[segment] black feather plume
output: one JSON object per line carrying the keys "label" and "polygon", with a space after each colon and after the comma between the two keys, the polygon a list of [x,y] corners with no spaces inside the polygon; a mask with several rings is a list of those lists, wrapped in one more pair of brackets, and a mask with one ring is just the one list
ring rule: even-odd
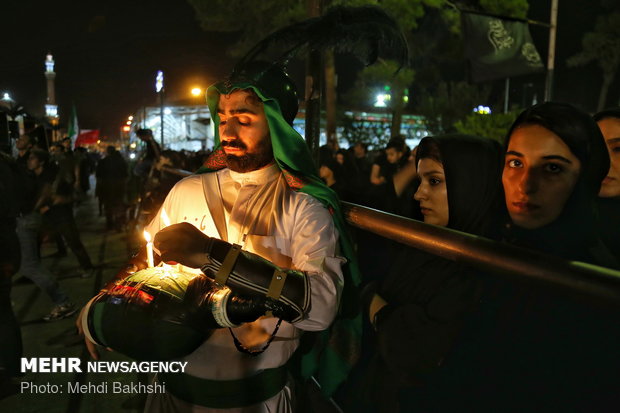
{"label": "black feather plume", "polygon": [[374,6],[352,7],[339,6],[330,9],[322,16],[308,19],[285,27],[274,32],[255,45],[237,64],[233,73],[238,71],[253,61],[271,61],[275,64],[286,65],[289,60],[299,54],[311,50],[327,50],[331,49],[337,52],[351,53],[367,65],[374,63],[380,55],[397,61],[400,68],[408,63],[408,48],[406,40],[399,28],[397,22],[382,9]]}

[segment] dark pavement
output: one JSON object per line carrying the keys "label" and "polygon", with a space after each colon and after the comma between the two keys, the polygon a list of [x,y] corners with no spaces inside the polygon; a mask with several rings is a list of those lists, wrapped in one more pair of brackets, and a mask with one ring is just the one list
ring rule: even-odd
{"label": "dark pavement", "polygon": [[[18,388],[18,393],[0,400],[0,413],[36,412],[55,413],[102,412],[141,412],[143,399],[140,394],[122,393],[113,393],[112,382],[127,384],[146,382],[146,374],[128,373],[89,373],[84,367],[81,373],[27,373],[16,383],[21,387],[31,384],[22,391]],[[105,219],[98,216],[98,207],[91,190],[88,199],[75,209],[76,221],[84,244],[98,270],[89,278],[81,278],[78,264],[70,249],[67,256],[62,258],[44,258],[43,263],[50,268],[75,304],[81,307],[98,291],[101,285],[111,278],[127,260],[136,244],[126,232],[105,231]],[[91,359],[74,326],[77,314],[62,320],[46,322],[41,318],[51,310],[52,303],[48,296],[27,280],[16,275],[12,292],[13,308],[21,324],[24,353],[24,357],[80,357],[82,367]],[[96,384],[109,383],[108,392],[101,394],[93,390],[82,393],[68,393],[68,383]],[[130,360],[119,354],[103,351],[101,360]],[[43,258],[57,251],[54,243],[45,242],[42,251]]]}

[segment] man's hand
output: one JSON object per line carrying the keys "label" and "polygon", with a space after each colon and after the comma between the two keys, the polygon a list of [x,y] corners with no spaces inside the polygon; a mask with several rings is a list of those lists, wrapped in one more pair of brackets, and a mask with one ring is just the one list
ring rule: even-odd
{"label": "man's hand", "polygon": [[160,252],[161,257],[164,262],[176,262],[192,268],[199,268],[205,264],[209,259],[207,255],[209,242],[211,238],[204,234],[192,224],[182,223],[171,225],[158,232],[154,238],[154,245]]}

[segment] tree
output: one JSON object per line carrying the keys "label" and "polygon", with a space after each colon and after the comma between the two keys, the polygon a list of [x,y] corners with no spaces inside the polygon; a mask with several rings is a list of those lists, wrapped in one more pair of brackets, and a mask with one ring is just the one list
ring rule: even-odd
{"label": "tree", "polygon": [[454,124],[454,128],[460,133],[473,135],[496,140],[503,144],[505,135],[516,118],[519,112],[510,112],[508,113],[499,113],[485,114],[471,113],[463,119],[458,121]]}
{"label": "tree", "polygon": [[385,104],[390,110],[392,115],[390,131],[390,136],[393,137],[399,134],[402,117],[406,105],[405,96],[405,90],[409,88],[413,81],[415,72],[411,69],[406,67],[399,70],[396,62],[389,60],[381,60],[376,64],[365,68],[359,73],[355,86],[351,92],[347,94],[346,100],[353,104],[363,107],[368,105],[359,102],[370,102],[374,101],[377,90],[383,91],[386,86],[389,90],[389,99]]}
{"label": "tree", "polygon": [[[188,0],[189,4],[195,9],[197,18],[204,30],[228,32],[239,36],[235,44],[228,48],[228,53],[232,56],[242,56],[259,39],[281,27],[302,20],[306,17],[305,0],[265,0],[252,3],[252,13],[247,12],[248,6],[246,2],[238,0]],[[425,14],[425,7],[432,7],[437,8],[446,4],[446,0],[324,0],[324,9],[337,6],[357,6],[374,5],[379,6],[394,17],[399,23],[402,30],[407,33],[417,26],[417,21]],[[327,127],[327,137],[335,137],[335,103],[336,99],[335,86],[335,75],[333,54],[328,51],[325,61],[325,77],[326,91]],[[388,75],[386,82],[392,80]]]}
{"label": "tree", "polygon": [[[447,6],[436,13],[429,13],[421,23],[420,28],[412,33],[412,66],[416,73],[416,82],[413,88],[412,99],[416,112],[426,117],[427,127],[431,133],[447,133],[456,131],[455,124],[463,120],[472,113],[472,109],[480,104],[489,104],[488,99],[491,94],[491,84],[472,84],[467,82],[463,46],[464,40],[461,31],[460,10]],[[527,16],[528,0],[465,0],[458,3],[460,8],[468,10],[477,10],[498,15],[523,18]]]}
{"label": "tree", "polygon": [[455,126],[457,122],[472,113],[473,108],[482,102],[486,102],[490,93],[490,86],[486,85],[482,86],[470,84],[461,80],[460,82],[441,82],[433,94],[427,93],[421,100],[418,106],[418,111],[426,117],[427,128],[432,134],[451,133],[456,131]]}
{"label": "tree", "polygon": [[242,0],[186,0],[194,9],[198,20],[202,28],[207,31],[231,33],[231,43],[227,45],[227,53],[232,57],[240,57],[250,49],[256,42],[277,29],[292,23],[300,21],[306,18],[307,14],[304,0],[287,0],[255,1],[250,3]]}
{"label": "tree", "polygon": [[603,73],[603,79],[599,95],[597,107],[597,111],[602,110],[606,105],[608,91],[618,71],[620,63],[620,12],[617,11],[610,14],[598,17],[594,31],[585,33],[582,39],[582,51],[569,58],[567,62],[569,66],[573,67],[585,65],[595,60]]}

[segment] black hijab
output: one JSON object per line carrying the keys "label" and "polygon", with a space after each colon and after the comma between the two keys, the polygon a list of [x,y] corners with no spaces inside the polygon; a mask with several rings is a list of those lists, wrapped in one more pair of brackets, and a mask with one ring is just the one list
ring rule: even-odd
{"label": "black hijab", "polygon": [[605,142],[599,128],[589,115],[566,103],[546,102],[530,107],[521,113],[510,128],[505,140],[505,148],[507,148],[512,134],[517,128],[528,125],[539,125],[553,132],[569,147],[571,151],[580,161],[581,169],[577,182],[559,217],[553,222],[541,228],[532,230],[521,228],[509,223],[506,228],[505,239],[518,245],[533,248],[569,259],[590,262],[600,263],[593,251],[598,242],[597,225],[597,210],[595,202],[603,179],[609,171],[609,157]]}
{"label": "black hijab", "polygon": [[[429,152],[437,152],[444,169],[447,188],[449,215],[448,228],[488,237],[492,237],[498,222],[497,218],[502,207],[501,174],[503,163],[503,156],[500,144],[494,140],[458,134],[423,138],[419,146],[416,156],[416,163]],[[420,293],[430,300],[436,290],[463,267],[459,264],[415,249],[405,248],[396,259],[392,269],[383,281],[380,291],[389,302],[409,302]],[[424,280],[422,274],[429,274],[433,280]]]}
{"label": "black hijab", "polygon": [[[450,351],[466,317],[479,301],[481,292],[480,280],[469,267],[413,248],[402,247],[380,284],[377,293],[389,303],[377,313],[377,351],[373,360],[377,381],[390,384],[391,392],[401,387],[427,381],[436,374],[438,366]],[[503,159],[500,143],[487,139],[462,135],[447,135],[423,139],[418,149],[417,160],[428,157],[442,162],[447,188],[450,228],[469,231],[477,235],[488,235],[494,225],[494,218],[502,201],[500,178]],[[397,397],[382,393],[382,404]],[[427,156],[427,146],[432,154]]]}

